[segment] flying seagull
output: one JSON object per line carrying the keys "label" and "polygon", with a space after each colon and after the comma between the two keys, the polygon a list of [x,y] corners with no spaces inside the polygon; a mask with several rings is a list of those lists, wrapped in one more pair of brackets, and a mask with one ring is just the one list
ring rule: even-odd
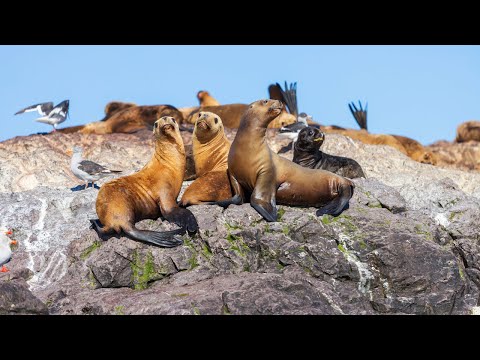
{"label": "flying seagull", "polygon": [[23,114],[21,113],[36,111],[42,116],[36,119],[36,121],[48,124],[53,126],[53,130],[55,133],[57,125],[65,121],[68,114],[69,106],[69,100],[65,100],[57,104],[54,108],[52,102],[41,103],[30,106],[23,109],[15,113],[14,115]]}
{"label": "flying seagull", "polygon": [[10,245],[14,245],[17,244],[16,240],[12,240],[6,235],[11,235],[13,231],[6,229],[0,228],[0,263],[1,269],[0,267],[0,272],[6,272],[10,271],[6,268],[5,264],[9,262],[11,260],[12,252],[10,246]]}
{"label": "flying seagull", "polygon": [[85,188],[88,188],[90,183],[92,183],[92,187],[95,187],[95,182],[104,177],[112,175],[116,173],[120,173],[123,171],[116,170],[112,170],[108,169],[103,166],[91,161],[82,159],[82,148],[77,146],[73,147],[73,154],[71,160],[70,166],[71,170],[76,177],[86,182]]}

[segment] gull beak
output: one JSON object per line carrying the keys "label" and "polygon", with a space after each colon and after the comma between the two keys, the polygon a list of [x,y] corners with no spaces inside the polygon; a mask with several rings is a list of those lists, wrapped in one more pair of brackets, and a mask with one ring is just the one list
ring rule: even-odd
{"label": "gull beak", "polygon": [[11,240],[10,243],[10,245],[17,245],[17,241],[15,240]]}
{"label": "gull beak", "polygon": [[12,235],[13,234],[12,230],[9,230],[4,233],[7,235]]}

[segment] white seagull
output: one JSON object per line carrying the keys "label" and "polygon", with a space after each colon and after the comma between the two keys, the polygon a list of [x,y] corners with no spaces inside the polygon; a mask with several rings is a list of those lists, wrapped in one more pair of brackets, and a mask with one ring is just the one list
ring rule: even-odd
{"label": "white seagull", "polygon": [[65,121],[68,114],[69,108],[69,100],[65,100],[57,104],[54,108],[52,102],[41,103],[30,106],[19,111],[14,114],[15,115],[21,114],[27,112],[37,111],[42,116],[36,119],[36,121],[48,124],[53,126],[55,133],[57,125]]}
{"label": "white seagull", "polygon": [[73,149],[73,154],[71,160],[70,166],[71,170],[76,177],[86,182],[86,189],[91,182],[94,188],[94,182],[104,177],[112,175],[116,173],[120,173],[123,171],[116,170],[112,170],[108,169],[103,166],[91,161],[82,159],[82,148],[76,145]]}
{"label": "white seagull", "polygon": [[11,250],[10,245],[14,245],[17,244],[16,240],[12,240],[6,235],[11,235],[12,231],[7,229],[1,228],[0,229],[0,263],[1,269],[0,267],[0,272],[6,272],[10,271],[6,268],[5,264],[9,262],[11,258],[12,254]]}

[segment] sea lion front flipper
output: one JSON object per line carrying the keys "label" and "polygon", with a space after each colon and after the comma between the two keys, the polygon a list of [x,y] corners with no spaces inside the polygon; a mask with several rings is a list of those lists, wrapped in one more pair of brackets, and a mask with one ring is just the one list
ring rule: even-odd
{"label": "sea lion front flipper", "polygon": [[260,174],[257,177],[256,183],[250,199],[250,203],[252,207],[264,217],[266,221],[273,222],[277,221],[276,194],[276,186],[275,175],[272,176],[271,171],[266,173]]}
{"label": "sea lion front flipper", "polygon": [[234,195],[232,198],[220,201],[210,202],[206,202],[203,204],[208,205],[218,205],[224,208],[227,208],[230,204],[239,205],[245,203],[244,192],[241,186],[238,182],[233,175],[229,174],[231,173],[227,171],[229,176],[230,184],[232,188],[232,191]]}
{"label": "sea lion front flipper", "polygon": [[167,221],[172,222],[176,224],[182,228],[187,230],[190,233],[196,233],[198,230],[198,225],[197,221],[195,217],[191,211],[187,209],[178,207],[174,207],[167,213],[163,215]]}

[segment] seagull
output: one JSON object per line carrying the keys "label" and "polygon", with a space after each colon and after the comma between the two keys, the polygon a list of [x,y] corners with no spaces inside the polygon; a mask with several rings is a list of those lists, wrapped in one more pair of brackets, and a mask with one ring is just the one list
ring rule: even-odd
{"label": "seagull", "polygon": [[281,127],[277,136],[278,138],[283,139],[288,139],[292,140],[292,148],[298,137],[299,132],[304,128],[308,126],[307,120],[312,117],[303,112],[297,117],[297,122]]}
{"label": "seagull", "polygon": [[18,241],[14,240],[12,240],[6,235],[11,235],[12,231],[7,229],[1,228],[0,229],[0,266],[1,264],[0,272],[7,272],[9,271],[5,265],[7,263],[11,260],[12,251],[11,250],[10,245],[16,245]]}
{"label": "seagull", "polygon": [[116,170],[112,170],[108,169],[103,166],[91,161],[82,159],[82,148],[76,145],[73,149],[73,154],[71,160],[70,166],[71,170],[76,177],[86,182],[86,188],[88,188],[90,183],[92,183],[92,187],[96,187],[95,186],[94,182],[104,177],[111,175],[115,173],[120,173],[123,171]]}
{"label": "seagull", "polygon": [[52,125],[54,129],[53,128],[54,133],[56,130],[56,126],[61,123],[64,122],[68,114],[69,106],[69,100],[65,100],[53,107],[53,102],[49,102],[36,104],[23,109],[15,113],[14,115],[23,114],[21,113],[36,111],[42,116],[36,119],[36,121]]}

